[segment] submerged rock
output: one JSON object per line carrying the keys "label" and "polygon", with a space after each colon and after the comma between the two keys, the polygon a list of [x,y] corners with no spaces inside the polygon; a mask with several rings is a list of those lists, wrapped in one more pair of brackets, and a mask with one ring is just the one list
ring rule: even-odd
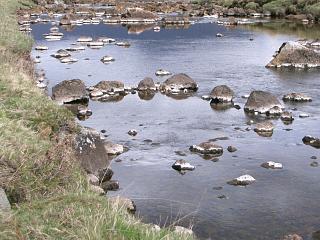
{"label": "submerged rock", "polygon": [[190,146],[189,150],[193,152],[204,154],[211,154],[218,155],[223,153],[223,148],[220,146],[211,142],[203,142],[198,145],[194,145]]}
{"label": "submerged rock", "polygon": [[313,68],[320,67],[320,55],[319,51],[315,48],[311,46],[307,43],[288,41],[290,42],[283,43],[277,53],[271,61],[266,67],[277,68],[289,68],[287,67],[296,68]]}
{"label": "submerged rock", "polygon": [[193,170],[196,168],[189,163],[184,160],[180,159],[182,160],[177,160],[172,166],[172,168],[178,171]]}
{"label": "submerged rock", "polygon": [[243,175],[239,177],[232,180],[228,182],[227,183],[231,185],[240,186],[245,186],[253,183],[254,181],[255,183],[255,179],[250,175]]}
{"label": "submerged rock", "polygon": [[283,167],[284,166],[280,163],[277,163],[272,161],[268,161],[268,162],[263,163],[261,166],[268,169],[282,169]]}
{"label": "submerged rock", "polygon": [[135,7],[137,8],[127,8],[125,13],[122,15],[122,19],[128,19],[129,22],[131,20],[136,22],[155,21],[158,17],[158,16],[152,12],[145,10],[141,8]]}
{"label": "submerged rock", "polygon": [[300,102],[307,102],[312,101],[312,98],[302,93],[289,93],[291,94],[287,94],[283,96],[283,101],[287,101]]}
{"label": "submerged rock", "polygon": [[69,57],[64,57],[66,58],[60,58],[60,62],[63,63],[70,63],[68,64],[74,63],[78,61],[78,59]]}
{"label": "submerged rock", "polygon": [[273,132],[274,126],[271,122],[267,121],[263,121],[265,122],[257,123],[254,129],[254,130],[258,135],[268,137],[272,136]]}
{"label": "submerged rock", "polygon": [[232,153],[232,152],[236,152],[237,150],[237,148],[233,146],[228,146],[227,150]]}
{"label": "submerged rock", "polygon": [[162,83],[160,87],[161,91],[168,92],[176,92],[178,93],[182,91],[197,91],[198,87],[197,83],[191,78],[187,75],[182,73],[174,75],[173,76],[169,78],[163,83]]}
{"label": "submerged rock", "polygon": [[302,141],[303,141],[304,144],[309,145],[315,148],[320,148],[320,139],[315,137],[309,136],[310,135],[303,137]]}
{"label": "submerged rock", "polygon": [[115,44],[118,46],[126,47],[130,47],[132,45],[128,42],[116,42]]}
{"label": "submerged rock", "polygon": [[271,116],[270,111],[270,110],[275,108],[276,107],[280,108],[278,109],[283,109],[283,106],[275,96],[268,92],[262,91],[252,91],[244,107],[245,112],[250,112],[262,114],[266,114],[268,111]]}
{"label": "submerged rock", "polygon": [[52,96],[53,100],[54,100],[61,104],[66,103],[70,103],[80,101],[84,101],[84,102],[88,101],[88,96],[86,91],[86,87],[83,81],[79,79],[73,79],[71,80],[65,80],[58,84],[52,88]]}
{"label": "submerged rock", "polygon": [[92,37],[82,36],[83,37],[79,37],[77,40],[77,42],[84,42],[85,43],[94,41],[93,40],[93,38]]}
{"label": "submerged rock", "polygon": [[221,86],[217,86],[211,91],[210,96],[212,100],[213,103],[219,103],[228,102],[232,102],[232,101],[234,97],[234,93],[228,86],[224,85],[219,85]]}
{"label": "submerged rock", "polygon": [[145,78],[139,82],[138,86],[138,90],[141,91],[156,91],[156,87],[154,82],[152,78],[148,77]]}

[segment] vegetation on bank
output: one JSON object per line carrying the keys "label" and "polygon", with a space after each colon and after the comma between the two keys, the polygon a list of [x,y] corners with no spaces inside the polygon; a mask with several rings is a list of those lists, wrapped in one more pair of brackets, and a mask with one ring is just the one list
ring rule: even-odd
{"label": "vegetation on bank", "polygon": [[320,2],[317,0],[195,0],[192,2],[199,4],[214,4],[228,8],[242,8],[248,10],[253,10],[259,12],[270,12],[272,16],[283,17],[283,16],[293,14],[293,15],[300,14],[309,14],[318,19],[320,18]]}
{"label": "vegetation on bank", "polygon": [[106,197],[98,195],[88,190],[86,177],[74,156],[73,148],[74,134],[77,130],[73,115],[67,110],[56,105],[36,87],[35,80],[34,66],[30,58],[30,52],[32,45],[32,38],[19,31],[16,16],[16,9],[29,7],[33,4],[28,0],[0,0],[0,140],[1,144],[0,153],[0,187],[5,189],[13,208],[10,214],[0,213],[0,239],[149,239],[188,239],[193,237],[176,234],[166,228],[156,232],[150,225],[144,224],[129,214],[124,207],[114,203],[110,203]]}

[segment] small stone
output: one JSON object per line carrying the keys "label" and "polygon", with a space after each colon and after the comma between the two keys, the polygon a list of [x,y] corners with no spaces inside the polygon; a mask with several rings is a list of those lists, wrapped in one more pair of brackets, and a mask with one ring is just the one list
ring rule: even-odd
{"label": "small stone", "polygon": [[232,153],[233,152],[237,151],[237,148],[233,146],[228,146],[227,150]]}
{"label": "small stone", "polygon": [[282,169],[283,167],[284,166],[280,163],[277,163],[272,161],[268,161],[268,162],[263,163],[261,166],[268,169]]}
{"label": "small stone", "polygon": [[130,130],[129,129],[128,134],[131,136],[136,136],[138,132],[134,129]]}
{"label": "small stone", "polygon": [[309,165],[312,167],[318,167],[319,165],[320,164],[316,161],[314,161]]}
{"label": "small stone", "polygon": [[301,118],[308,118],[309,116],[309,114],[305,113],[300,113],[299,116]]}
{"label": "small stone", "polygon": [[228,182],[227,183],[231,185],[240,186],[245,186],[253,183],[256,180],[250,175],[243,175],[239,177],[232,180]]}
{"label": "small stone", "polygon": [[106,133],[106,130],[102,129],[101,132],[101,133],[105,134],[103,133]]}
{"label": "small stone", "polygon": [[191,171],[195,169],[196,168],[189,163],[184,160],[180,159],[182,160],[177,160],[172,166],[172,168],[178,171],[190,170]]}
{"label": "small stone", "polygon": [[216,198],[223,199],[227,199],[229,198],[225,195],[220,195]]}
{"label": "small stone", "polygon": [[316,160],[318,158],[315,156],[311,156],[311,159]]}

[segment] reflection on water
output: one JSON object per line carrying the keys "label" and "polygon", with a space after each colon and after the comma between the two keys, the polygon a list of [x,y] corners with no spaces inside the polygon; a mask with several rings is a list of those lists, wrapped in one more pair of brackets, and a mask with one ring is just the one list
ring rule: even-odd
{"label": "reflection on water", "polygon": [[[320,137],[319,118],[320,90],[319,71],[275,71],[264,68],[275,51],[285,41],[318,34],[314,28],[305,27],[293,33],[294,26],[277,22],[228,28],[211,23],[190,25],[188,29],[170,29],[162,28],[160,32],[155,32],[151,29],[138,34],[128,34],[127,28],[119,25],[82,25],[69,32],[62,29],[64,36],[61,41],[46,42],[41,35],[49,32],[50,24],[33,25],[33,32],[37,45],[47,45],[50,49],[45,52],[33,52],[34,56],[39,54],[41,62],[38,66],[46,71],[46,76],[49,81],[49,93],[52,86],[66,79],[80,78],[90,87],[102,80],[121,80],[128,86],[134,86],[147,76],[153,76],[154,82],[163,82],[166,78],[153,75],[156,70],[162,68],[174,73],[187,73],[199,84],[199,91],[191,95],[165,95],[158,92],[150,94],[140,92],[101,101],[90,101],[88,106],[94,114],[81,124],[98,130],[105,129],[109,139],[127,146],[130,150],[122,155],[112,164],[115,174],[114,178],[120,181],[121,189],[116,193],[131,197],[137,205],[138,213],[144,221],[168,225],[173,223],[188,226],[192,222],[196,235],[202,239],[278,239],[285,234],[295,232],[303,235],[305,239],[311,239],[312,233],[320,229],[320,210],[318,201],[320,197],[320,167],[310,167],[312,155],[320,159],[319,150],[303,144],[301,139],[308,134]],[[253,90],[264,90],[272,92],[280,99],[285,94],[291,92],[303,92],[313,97],[313,102],[300,104],[284,103],[285,107],[296,117],[289,128],[279,119],[270,119],[275,126],[272,137],[261,137],[253,131],[255,124],[265,118],[244,114],[243,107],[246,100],[240,97],[249,94]],[[95,38],[105,36],[132,43],[129,49],[110,44],[96,50],[87,48],[71,55],[80,61],[66,66],[50,56],[59,49],[68,47],[83,35]],[[234,101],[241,109],[212,104],[201,99],[201,95],[208,95],[215,86],[227,84],[236,94]],[[222,157],[202,156],[189,152],[189,146],[210,140],[214,141],[225,149]],[[237,187],[226,184],[229,180],[248,173],[256,179],[255,183],[247,187]],[[170,167],[177,159],[184,159],[196,167],[194,171],[181,175]],[[285,167],[281,170],[266,170],[259,165],[268,161],[280,162]],[[106,65],[99,60],[106,55],[114,57],[116,62]],[[134,138],[126,133],[131,129],[136,129],[138,133]],[[309,118],[301,119],[297,116],[302,112],[310,114]],[[234,146],[239,150],[231,153],[226,150],[229,145]],[[216,33],[222,33],[225,37],[217,38]]]}

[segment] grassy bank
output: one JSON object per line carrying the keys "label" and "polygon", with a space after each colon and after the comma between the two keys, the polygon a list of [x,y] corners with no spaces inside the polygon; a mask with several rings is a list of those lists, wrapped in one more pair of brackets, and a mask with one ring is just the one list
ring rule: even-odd
{"label": "grassy bank", "polygon": [[[44,95],[35,85],[34,66],[29,58],[32,45],[32,39],[19,31],[16,16],[16,9],[22,7],[28,7],[32,4],[27,0],[0,0],[0,139],[1,143],[0,154],[0,186],[5,189],[13,208],[11,214],[0,214],[0,239],[182,239],[193,238],[175,234],[167,228],[157,232],[149,225],[144,224],[129,214],[123,206],[109,202],[107,198],[89,191],[85,175],[82,171],[74,155],[73,149],[74,133],[78,130],[71,113],[55,104]],[[62,128],[65,129],[65,134],[60,134]]]}
{"label": "grassy bank", "polygon": [[254,10],[260,12],[266,12],[266,11],[270,12],[272,16],[282,17],[286,15],[294,14],[309,14],[318,19],[320,18],[320,4],[318,0],[194,0],[193,3],[204,4],[211,4],[209,3],[216,4],[228,8],[242,8],[248,10]]}

